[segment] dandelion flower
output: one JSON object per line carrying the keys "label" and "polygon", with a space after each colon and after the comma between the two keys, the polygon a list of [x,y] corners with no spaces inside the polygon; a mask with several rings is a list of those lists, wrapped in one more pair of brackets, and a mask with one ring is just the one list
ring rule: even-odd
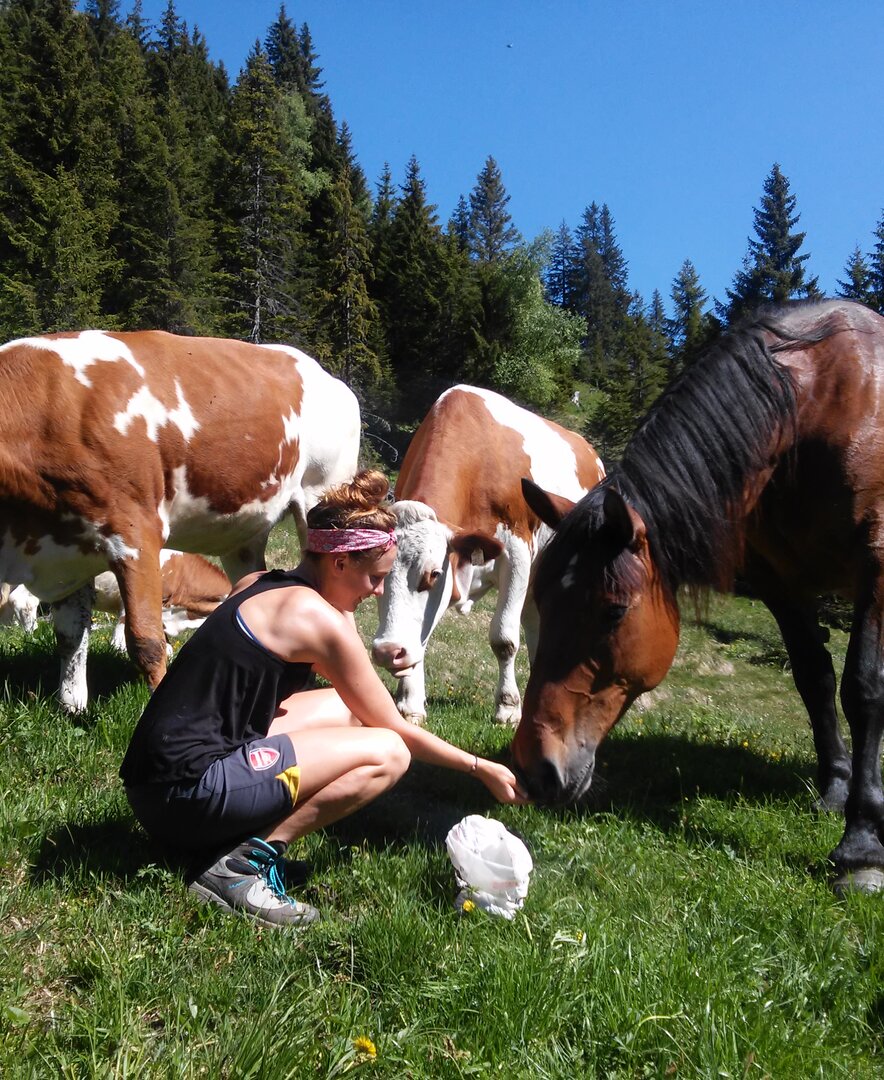
{"label": "dandelion flower", "polygon": [[365,1036],[359,1036],[352,1040],[353,1045],[357,1052],[361,1053],[369,1057],[376,1057],[377,1053],[376,1047],[372,1040]]}
{"label": "dandelion flower", "polygon": [[476,906],[473,900],[467,899],[463,901],[462,907],[462,911],[467,914],[475,910]]}

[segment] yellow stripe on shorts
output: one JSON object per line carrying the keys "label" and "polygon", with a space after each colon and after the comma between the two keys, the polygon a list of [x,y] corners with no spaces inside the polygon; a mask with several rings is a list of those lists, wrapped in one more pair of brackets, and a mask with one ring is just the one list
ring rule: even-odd
{"label": "yellow stripe on shorts", "polygon": [[297,799],[300,785],[300,767],[295,764],[279,774],[277,774],[275,778],[283,783],[289,791],[293,807],[297,803]]}

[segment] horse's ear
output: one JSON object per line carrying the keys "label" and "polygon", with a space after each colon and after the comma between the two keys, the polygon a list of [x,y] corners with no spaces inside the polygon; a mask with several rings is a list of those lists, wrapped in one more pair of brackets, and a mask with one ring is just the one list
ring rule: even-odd
{"label": "horse's ear", "polygon": [[604,527],[620,548],[635,551],[640,547],[645,535],[644,525],[638,514],[629,507],[621,493],[613,487],[608,487],[605,492],[603,503]]}
{"label": "horse's ear", "polygon": [[521,478],[521,484],[523,496],[530,509],[546,524],[555,531],[563,517],[577,504],[565,497],[548,492],[541,488],[528,478]]}

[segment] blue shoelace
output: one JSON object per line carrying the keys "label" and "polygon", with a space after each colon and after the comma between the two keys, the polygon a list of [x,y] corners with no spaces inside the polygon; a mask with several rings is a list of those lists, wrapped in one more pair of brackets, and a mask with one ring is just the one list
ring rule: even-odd
{"label": "blue shoelace", "polygon": [[280,871],[283,860],[282,854],[277,856],[271,860],[267,856],[265,852],[253,849],[253,854],[258,872],[265,881],[272,892],[279,899],[296,908],[297,902],[287,894]]}

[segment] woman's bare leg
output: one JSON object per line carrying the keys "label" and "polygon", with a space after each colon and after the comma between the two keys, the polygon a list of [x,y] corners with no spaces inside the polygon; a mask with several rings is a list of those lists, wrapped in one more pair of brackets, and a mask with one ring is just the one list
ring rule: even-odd
{"label": "woman's bare leg", "polygon": [[310,730],[310,729],[361,726],[360,722],[345,705],[335,690],[330,688],[298,692],[283,700],[278,707],[277,712],[267,733],[272,735]]}
{"label": "woman's bare leg", "polygon": [[[293,813],[275,825],[263,839],[287,843],[349,815],[377,797],[396,783],[410,765],[410,753],[399,735],[385,728],[359,727],[296,728],[288,733],[295,748],[300,774],[299,798]],[[272,730],[278,721],[274,720],[270,733],[283,733]]]}

